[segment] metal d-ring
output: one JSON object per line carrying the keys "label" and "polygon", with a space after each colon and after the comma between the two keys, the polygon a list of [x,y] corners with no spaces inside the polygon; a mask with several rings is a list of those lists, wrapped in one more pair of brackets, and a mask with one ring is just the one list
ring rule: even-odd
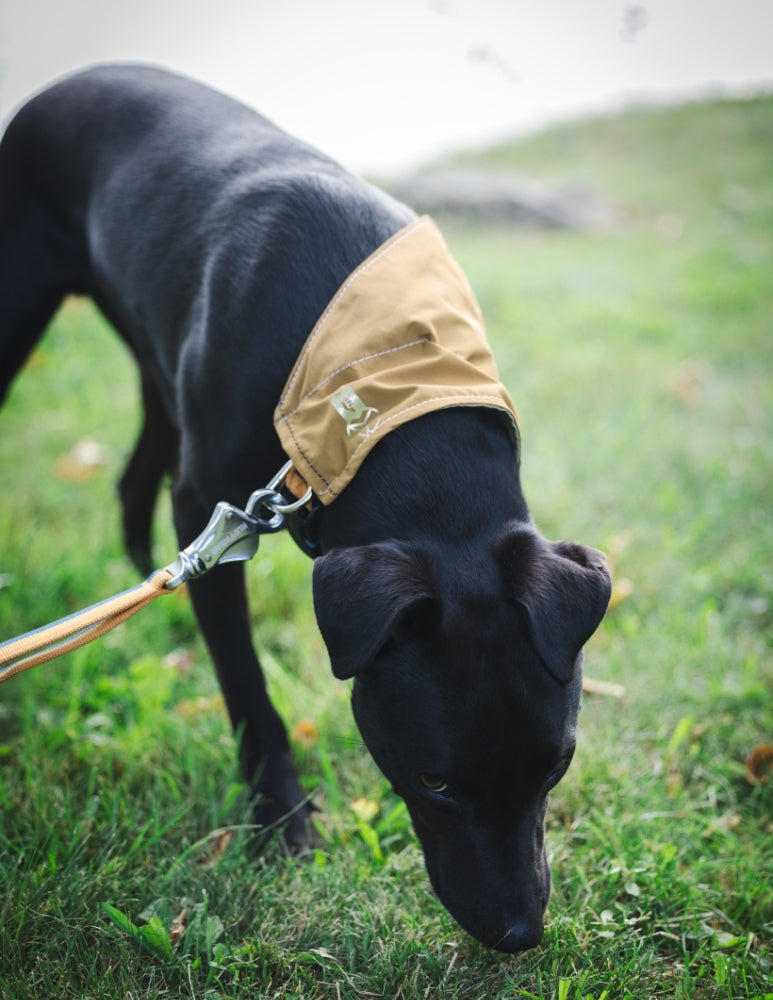
{"label": "metal d-ring", "polygon": [[[311,501],[313,494],[313,489],[309,487],[303,497],[290,503],[275,504],[273,503],[267,504],[271,510],[284,515],[295,512],[303,507]],[[285,464],[269,483],[266,490],[275,490],[284,483],[293,465],[292,459]],[[249,501],[246,510],[250,512]]]}

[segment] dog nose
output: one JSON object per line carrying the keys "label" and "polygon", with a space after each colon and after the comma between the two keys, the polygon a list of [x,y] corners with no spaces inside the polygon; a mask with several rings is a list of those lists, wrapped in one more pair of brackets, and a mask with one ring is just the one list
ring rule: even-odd
{"label": "dog nose", "polygon": [[514,924],[493,947],[497,950],[508,953],[513,953],[526,950],[537,946],[541,941],[543,934],[543,926],[541,922],[533,924]]}

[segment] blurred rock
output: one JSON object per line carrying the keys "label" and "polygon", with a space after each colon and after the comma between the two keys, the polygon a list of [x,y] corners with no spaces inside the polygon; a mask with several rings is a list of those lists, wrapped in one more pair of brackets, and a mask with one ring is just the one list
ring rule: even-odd
{"label": "blurred rock", "polygon": [[452,215],[533,228],[555,228],[591,231],[607,231],[620,227],[620,218],[614,207],[589,187],[582,185],[554,187],[533,179],[501,171],[449,168],[418,173],[393,181],[386,185],[390,193],[419,212],[437,216]]}

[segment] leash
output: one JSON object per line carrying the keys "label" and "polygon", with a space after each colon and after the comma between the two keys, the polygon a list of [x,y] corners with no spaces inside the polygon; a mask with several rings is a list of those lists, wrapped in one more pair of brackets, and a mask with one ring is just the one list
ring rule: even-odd
{"label": "leash", "polygon": [[[34,666],[65,654],[106,634],[161,595],[171,593],[184,583],[197,578],[219,564],[252,559],[257,552],[261,535],[281,531],[287,515],[306,507],[312,499],[312,492],[288,462],[265,488],[252,493],[244,510],[225,502],[219,502],[203,532],[168,566],[153,573],[139,585],[68,616],[0,644],[0,683]],[[297,498],[288,504],[286,497],[278,491],[283,486]]]}

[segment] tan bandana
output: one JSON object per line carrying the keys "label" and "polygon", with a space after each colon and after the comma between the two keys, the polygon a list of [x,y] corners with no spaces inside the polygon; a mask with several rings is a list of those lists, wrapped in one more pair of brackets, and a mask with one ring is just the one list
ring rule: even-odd
{"label": "tan bandana", "polygon": [[510,419],[517,446],[518,436],[515,410],[507,392],[498,379],[496,367],[486,340],[481,313],[467,279],[451,255],[444,239],[430,217],[422,217],[398,232],[371,255],[344,282],[314,327],[286,384],[273,419],[284,450],[299,473],[324,505],[332,502],[347,485],[374,444],[398,425],[431,411],[452,406],[483,406],[501,409]]}

